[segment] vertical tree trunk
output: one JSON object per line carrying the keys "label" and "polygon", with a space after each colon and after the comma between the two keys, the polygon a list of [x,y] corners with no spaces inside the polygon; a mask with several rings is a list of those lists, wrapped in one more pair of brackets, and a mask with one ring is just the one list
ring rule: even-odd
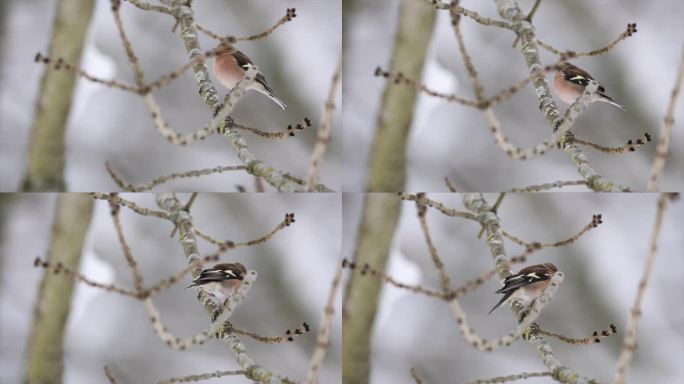
{"label": "vertical tree trunk", "polygon": [[[415,88],[387,81],[383,96],[374,139],[370,156],[370,169],[367,191],[372,192],[404,192],[406,172],[406,153],[410,126],[412,121],[417,90]],[[409,78],[420,80],[425,60],[425,56],[433,30],[436,9],[420,1],[410,0],[403,0],[401,7],[390,69],[391,72],[401,72]]]}
{"label": "vertical tree trunk", "polygon": [[[35,384],[61,383],[63,371],[63,349],[64,331],[70,308],[74,281],[64,276],[45,271],[35,308],[34,319],[28,343],[26,368],[24,384]],[[53,264],[60,263],[68,268],[78,270],[82,248],[92,214],[93,200],[90,196],[83,194],[58,194],[49,252],[47,257],[49,262]]]}
{"label": "vertical tree trunk", "polygon": [[[72,92],[77,79],[75,75],[69,71],[57,70],[46,67],[38,97],[29,145],[27,170],[22,187],[23,191],[65,191],[64,171],[65,153],[64,154],[66,125],[72,101]],[[49,50],[49,57],[56,60],[60,58],[74,65],[79,64],[86,35],[95,4],[93,0],[59,0],[54,22],[52,39]]]}
{"label": "vertical tree trunk", "polygon": [[[342,317],[343,328],[342,349],[342,371],[343,383],[368,383],[370,379],[372,331],[382,284],[379,279],[372,279],[354,272],[350,277],[345,292]],[[395,194],[369,193],[365,195],[363,216],[359,226],[354,261],[360,266],[366,263],[375,268],[381,270],[385,267],[394,234],[401,210],[401,201]]]}
{"label": "vertical tree trunk", "polygon": [[[375,135],[370,156],[370,168],[367,191],[372,192],[403,191],[405,186],[406,162],[406,150],[417,90],[412,88],[394,84],[388,81],[384,92]],[[379,280],[352,274],[346,287],[343,308],[342,373],[344,383],[366,383],[370,382],[372,328],[376,314],[378,300],[382,284]],[[380,271],[385,267],[401,210],[399,198],[393,194],[370,193],[365,195],[363,216],[359,228],[354,260],[359,266],[367,263]],[[420,79],[427,49],[432,33],[436,10],[429,5],[413,0],[403,0],[401,5],[390,71],[399,71],[414,79]]]}

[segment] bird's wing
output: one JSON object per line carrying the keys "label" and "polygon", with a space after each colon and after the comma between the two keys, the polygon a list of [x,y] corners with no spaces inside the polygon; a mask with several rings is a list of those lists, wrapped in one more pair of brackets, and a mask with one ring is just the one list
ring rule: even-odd
{"label": "bird's wing", "polygon": [[512,292],[522,287],[533,283],[550,279],[551,277],[548,273],[535,271],[530,272],[514,274],[505,278],[503,287],[496,291],[496,293],[505,293]]}

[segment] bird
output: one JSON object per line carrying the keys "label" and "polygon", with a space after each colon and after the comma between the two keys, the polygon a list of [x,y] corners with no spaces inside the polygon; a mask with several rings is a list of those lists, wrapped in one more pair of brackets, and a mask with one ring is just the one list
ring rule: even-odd
{"label": "bird", "polygon": [[[589,73],[569,63],[565,62],[559,68],[554,77],[554,88],[556,93],[562,101],[568,104],[574,103],[583,92],[591,80],[595,80]],[[600,83],[592,101],[590,102],[601,101],[611,104],[625,111],[624,107],[613,100],[612,98],[605,94],[606,90]]]}
{"label": "bird", "polygon": [[[254,65],[251,59],[242,52],[231,46],[221,43],[216,49],[216,54],[213,58],[212,69],[215,76],[224,87],[231,89],[243,78],[249,65]],[[257,91],[267,96],[284,110],[287,105],[277,97],[272,89],[268,84],[266,78],[263,73],[259,71],[256,75],[255,81],[247,88]]]}
{"label": "bird", "polygon": [[211,268],[203,269],[198,277],[193,280],[191,285],[186,288],[198,287],[206,293],[216,298],[219,303],[224,303],[228,297],[232,295],[240,285],[247,271],[244,265],[238,262],[233,263],[220,263]]}
{"label": "bird", "polygon": [[504,286],[495,292],[505,294],[498,303],[487,313],[490,314],[503,303],[510,300],[517,299],[521,300],[528,307],[536,298],[540,296],[543,290],[550,282],[551,277],[558,271],[557,267],[551,263],[544,263],[526,267],[522,269],[517,273],[506,277],[503,282]]}

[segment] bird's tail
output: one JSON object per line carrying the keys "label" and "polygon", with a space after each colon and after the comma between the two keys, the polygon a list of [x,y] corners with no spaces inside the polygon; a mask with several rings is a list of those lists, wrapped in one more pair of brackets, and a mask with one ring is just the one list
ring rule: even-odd
{"label": "bird's tail", "polygon": [[598,100],[601,101],[611,104],[623,110],[624,111],[626,111],[626,109],[621,105],[616,102],[610,97],[604,94],[599,93],[599,97]]}
{"label": "bird's tail", "polygon": [[488,315],[490,314],[503,303],[510,297],[513,292],[511,291],[512,292],[507,292],[495,306],[489,311]]}
{"label": "bird's tail", "polygon": [[277,97],[273,91],[268,85],[261,83],[260,82],[261,87],[255,87],[254,89],[268,97],[274,102],[277,104],[284,110],[287,106],[284,102]]}

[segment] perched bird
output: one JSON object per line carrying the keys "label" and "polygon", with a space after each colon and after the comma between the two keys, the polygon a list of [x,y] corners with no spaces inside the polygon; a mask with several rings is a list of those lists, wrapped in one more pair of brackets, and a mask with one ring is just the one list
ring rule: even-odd
{"label": "perched bird", "polygon": [[[214,56],[212,68],[215,76],[224,87],[231,89],[243,78],[249,65],[253,65],[252,60],[242,52],[231,46],[224,44],[220,44],[216,49],[218,53]],[[247,89],[255,90],[265,95],[277,104],[284,110],[287,105],[280,100],[269,86],[263,73],[258,72],[255,80]]]}
{"label": "perched bird", "polygon": [[224,263],[218,264],[211,268],[204,269],[198,277],[192,281],[194,283],[187,287],[189,288],[197,286],[206,293],[213,296],[222,304],[228,297],[234,293],[241,283],[247,271],[244,265],[236,262],[237,263]]}
{"label": "perched bird", "polygon": [[[583,92],[591,80],[595,80],[589,73],[569,63],[563,63],[557,72],[554,78],[554,87],[556,92],[560,99],[566,103],[570,104],[574,103]],[[626,110],[623,106],[617,103],[610,97],[605,94],[605,88],[599,84],[593,102],[598,101],[606,102],[622,109]]]}
{"label": "perched bird", "polygon": [[540,296],[543,290],[549,283],[551,278],[557,271],[556,265],[549,263],[545,263],[529,266],[524,268],[517,273],[506,277],[503,282],[504,286],[495,292],[504,294],[501,300],[490,310],[489,314],[505,302],[514,299],[519,299],[528,307],[536,298]]}

